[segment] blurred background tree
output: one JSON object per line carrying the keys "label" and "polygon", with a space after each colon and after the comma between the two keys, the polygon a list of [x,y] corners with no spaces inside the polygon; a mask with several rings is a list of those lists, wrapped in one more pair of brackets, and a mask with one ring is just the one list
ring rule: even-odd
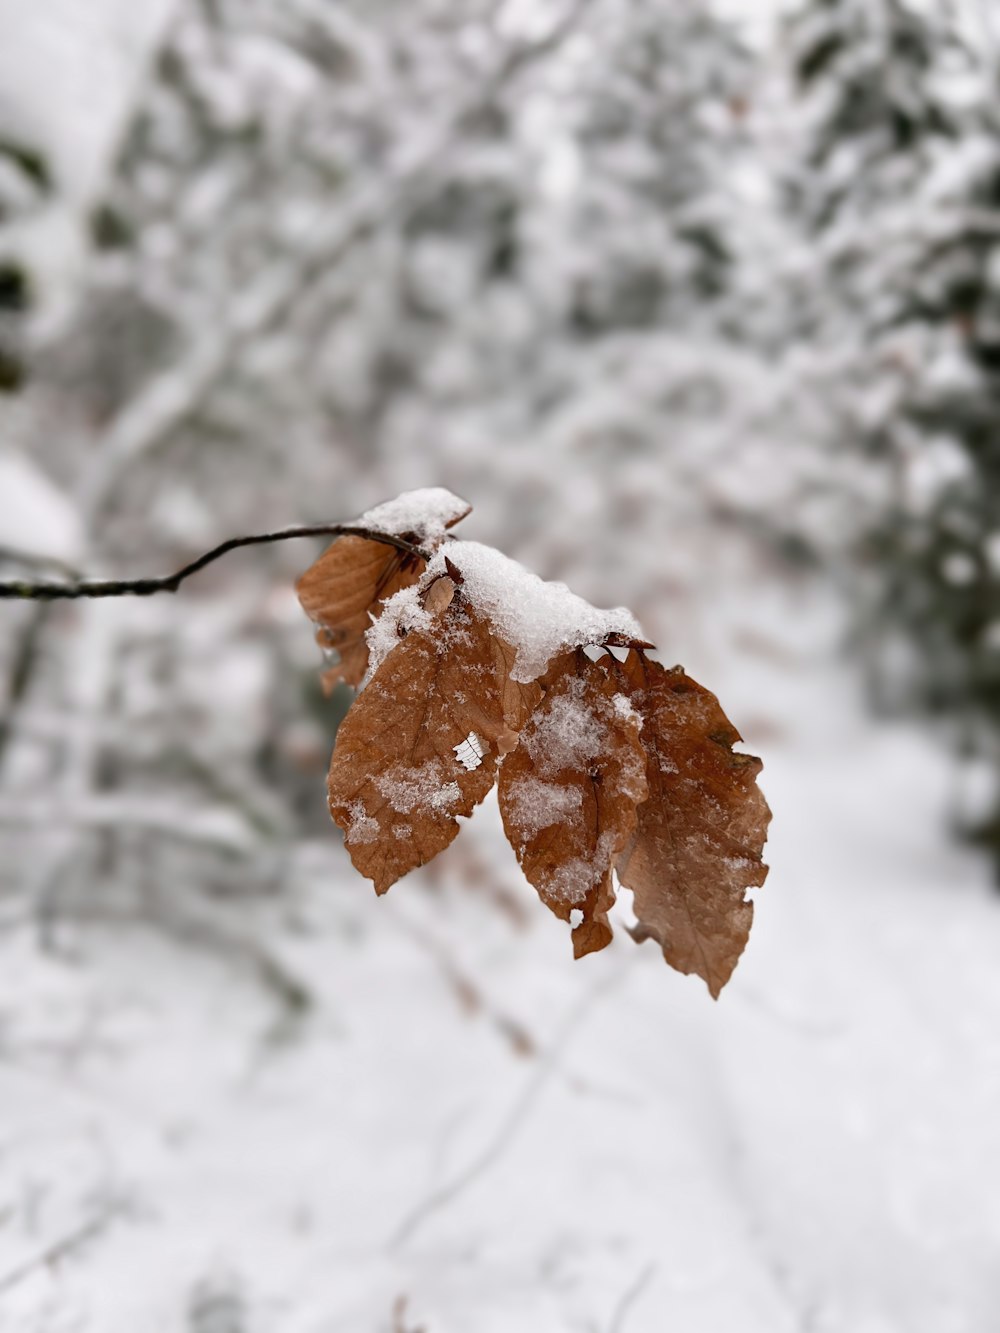
{"label": "blurred background tree", "polygon": [[21,385],[25,373],[22,347],[24,319],[31,301],[31,281],[29,271],[17,243],[17,233],[51,189],[50,169],[43,154],[13,136],[5,136],[3,124],[0,120],[0,393],[11,393]]}
{"label": "blurred background tree", "polygon": [[[345,518],[405,488],[441,483],[475,503],[476,533],[603,605],[628,599],[665,652],[710,662],[741,629],[708,609],[729,598],[749,621],[753,597],[834,571],[848,585],[877,699],[946,717],[963,745],[1000,771],[996,420],[998,323],[996,49],[976,37],[973,10],[927,10],[900,0],[808,0],[777,42],[743,30],[712,4],[635,0],[333,6],[313,0],[182,0],[154,24],[85,211],[84,257],[72,283],[33,273],[23,228],[66,188],[44,154],[1,138],[0,355],[7,394],[3,442],[36,496],[50,493],[49,553],[100,570],[166,570],[224,536],[298,520]],[[324,700],[315,684],[316,655],[289,588],[313,552],[276,549],[208,574],[178,602],[122,609],[25,610],[0,651],[6,703],[0,758],[13,819],[53,784],[75,812],[58,855],[50,849],[29,874],[33,887],[146,882],[280,885],[303,835],[326,829],[321,776],[343,699]],[[151,811],[165,798],[201,812],[184,837]]]}
{"label": "blurred background tree", "polygon": [[[5,441],[64,498],[80,536],[72,556],[89,569],[165,569],[223,536],[297,520],[345,517],[407,487],[441,483],[475,502],[478,534],[605,605],[627,597],[655,634],[706,624],[699,604],[718,566],[746,563],[718,534],[773,559],[758,530],[775,487],[747,485],[776,446],[770,404],[776,388],[755,347],[741,286],[756,241],[740,223],[756,72],[749,48],[709,4],[676,7],[657,0],[584,0],[551,7],[480,3],[360,6],[187,0],[172,10],[115,136],[116,148],[87,207],[87,254],[75,288],[32,324],[31,382],[5,420]],[[326,828],[322,774],[342,700],[324,701],[314,682],[318,660],[289,590],[309,551],[249,554],[171,604],[26,612],[4,649],[8,700],[4,779],[22,823],[27,802],[55,789],[73,817],[28,873],[34,893],[67,901],[139,882],[154,895],[178,883],[272,887],[282,883],[302,834]]]}
{"label": "blurred background tree", "polygon": [[[476,506],[461,528],[601,605],[630,604],[661,655],[713,689],[763,762],[776,819],[751,947],[724,1005],[714,1006],[629,942],[578,968],[502,845],[498,811],[485,804],[447,853],[381,900],[351,870],[324,807],[324,779],[343,698],[320,692],[321,655],[292,590],[320,543],[245,549],[204,570],[175,597],[0,607],[0,1097],[0,1324],[25,1331],[402,1329],[869,1330],[970,1333],[995,1327],[999,1137],[995,1090],[1000,899],[986,888],[988,861],[948,842],[943,809],[956,768],[942,728],[961,752],[960,823],[981,826],[1000,860],[998,617],[998,8],[996,0],[24,0],[0,0],[0,580],[32,563],[45,576],[166,574],[230,535],[353,515],[408,488],[443,485]],[[862,668],[876,703],[907,723],[882,726],[859,703]]]}
{"label": "blurred background tree", "polygon": [[943,720],[962,754],[985,762],[992,790],[986,809],[959,811],[967,830],[985,839],[1000,865],[1000,243],[1000,62],[993,36],[960,7],[927,8],[904,0],[824,0],[802,8],[790,29],[795,75],[808,120],[800,168],[789,184],[790,203],[818,254],[823,280],[815,284],[805,332],[841,357],[833,415],[846,443],[878,460],[875,482],[860,529],[860,555],[872,578],[865,589],[862,625],[875,699],[883,708],[914,709]]}

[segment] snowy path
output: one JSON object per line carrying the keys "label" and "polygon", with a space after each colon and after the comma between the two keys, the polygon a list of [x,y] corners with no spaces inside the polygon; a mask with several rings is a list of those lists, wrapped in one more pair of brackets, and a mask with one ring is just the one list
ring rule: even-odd
{"label": "snowy path", "polygon": [[[769,878],[748,953],[719,1003],[628,940],[575,966],[562,927],[530,900],[485,811],[446,855],[436,881],[407,882],[377,901],[331,849],[309,849],[295,900],[256,919],[274,951],[316,991],[317,1003],[296,1028],[275,1030],[275,1000],[230,965],[145,934],[83,935],[75,962],[41,956],[27,933],[6,935],[0,997],[0,1328],[5,1333],[381,1333],[664,1333],[988,1333],[1000,1326],[1000,904],[976,860],[946,846],[939,828],[946,772],[934,748],[904,731],[876,732],[840,704],[767,751],[767,793],[776,811]],[[493,867],[478,888],[460,888],[472,855]],[[498,911],[489,889],[514,893],[513,912]],[[55,1246],[56,1263],[31,1266]]]}

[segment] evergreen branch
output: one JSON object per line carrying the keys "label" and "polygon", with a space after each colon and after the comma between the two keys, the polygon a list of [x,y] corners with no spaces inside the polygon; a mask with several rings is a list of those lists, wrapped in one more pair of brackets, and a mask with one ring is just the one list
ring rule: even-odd
{"label": "evergreen branch", "polygon": [[267,533],[230,538],[199,557],[173,574],[167,576],[117,580],[79,580],[72,582],[59,582],[26,580],[0,581],[0,600],[48,601],[52,600],[128,596],[147,596],[164,592],[174,594],[187,579],[232,550],[244,547],[306,537],[353,535],[390,546],[408,555],[428,561],[430,556],[418,546],[398,536],[358,526],[335,523],[298,526]]}

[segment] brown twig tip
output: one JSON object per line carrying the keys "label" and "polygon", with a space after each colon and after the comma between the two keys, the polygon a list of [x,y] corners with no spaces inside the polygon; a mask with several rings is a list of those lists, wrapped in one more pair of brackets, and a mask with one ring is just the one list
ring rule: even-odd
{"label": "brown twig tip", "polygon": [[90,580],[78,578],[74,581],[28,580],[23,578],[0,582],[0,600],[21,600],[42,601],[129,596],[147,596],[163,593],[176,593],[186,580],[229,552],[240,548],[314,536],[355,536],[390,546],[410,556],[426,561],[430,558],[427,552],[412,542],[397,535],[350,524],[322,523],[287,528],[273,532],[230,538],[199,557],[171,575],[123,580]]}

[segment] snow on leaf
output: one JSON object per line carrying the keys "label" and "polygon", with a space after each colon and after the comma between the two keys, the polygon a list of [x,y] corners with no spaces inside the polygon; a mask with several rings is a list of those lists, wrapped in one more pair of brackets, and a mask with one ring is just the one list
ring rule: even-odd
{"label": "snow on leaf", "polygon": [[557,658],[544,679],[545,697],[524,728],[519,746],[503,760],[497,792],[505,830],[526,875],[552,912],[571,923],[575,957],[604,948],[613,935],[606,914],[614,899],[611,870],[637,824],[636,805],[646,797],[645,757],[640,738],[639,715],[616,704],[620,687],[604,659],[593,661],[576,649]]}
{"label": "snow on leaf", "polygon": [[732,751],[739,737],[714,697],[676,668],[669,671],[647,658],[639,626],[627,610],[599,611],[558,583],[546,583],[498,552],[473,542],[445,542],[446,528],[467,510],[445,491],[404,496],[364,516],[390,532],[405,523],[424,524],[422,531],[401,533],[428,546],[429,561],[406,564],[379,543],[350,537],[337,542],[300,582],[300,597],[342,659],[338,678],[367,683],[341,725],[328,776],[329,805],[356,868],[373,880],[378,893],[446,847],[500,774],[499,800],[505,831],[529,880],[552,911],[571,925],[575,957],[601,949],[613,936],[606,916],[615,899],[613,871],[634,894],[637,939],[656,938],[672,967],[701,975],[717,998],[745,947],[754,911],[745,891],[765,880],[762,852],[770,813],[756,783],[760,760]]}
{"label": "snow on leaf", "polygon": [[447,529],[452,527],[471,512],[471,505],[444,488],[435,487],[406,492],[367,511],[358,519],[357,526],[400,536],[410,532],[416,539],[414,544],[436,548]]}
{"label": "snow on leaf", "polygon": [[297,583],[297,592],[301,605],[317,626],[317,641],[324,650],[337,652],[339,659],[323,676],[324,688],[331,689],[340,681],[356,687],[364,676],[369,661],[365,635],[381,603],[418,579],[424,568],[424,562],[383,544],[348,534],[337,539]]}
{"label": "snow on leaf", "polygon": [[[357,687],[369,666],[369,646],[364,638],[385,603],[397,593],[417,583],[425,568],[425,562],[387,545],[349,534],[337,539],[297,582],[299,602],[317,626],[317,641],[325,651],[336,651],[339,660],[323,674],[323,686],[329,691],[340,681]],[[470,512],[470,505],[443,489],[409,492],[362,515],[356,525],[399,536],[431,550],[443,539],[445,530]]]}
{"label": "snow on leaf", "polygon": [[[450,598],[437,597],[439,608],[427,626],[411,631],[391,650],[351,708],[339,729],[328,780],[329,805],[333,818],[345,831],[347,848],[356,868],[373,881],[380,894],[407,872],[431,859],[454,839],[458,831],[457,815],[468,816],[493,785],[499,753],[511,744],[542,692],[537,685],[517,685],[509,680],[514,651],[497,637],[457,589]],[[481,762],[471,768],[458,756],[473,734],[482,746]],[[377,836],[372,836],[370,820],[377,826]]]}
{"label": "snow on leaf", "polygon": [[730,977],[745,946],[751,926],[754,905],[744,899],[747,887],[762,885],[768,871],[761,858],[771,811],[756,783],[761,760],[732,750],[739,737],[714,695],[689,678],[679,666],[669,670],[632,649],[623,665],[613,668],[643,720],[642,740],[647,756],[648,799],[639,807],[637,829],[617,868],[621,883],[633,890],[638,939],[654,938],[661,945],[666,961],[681,972],[701,975],[716,999]]}
{"label": "snow on leaf", "polygon": [[445,573],[446,561],[460,577],[465,594],[489,620],[493,630],[517,651],[512,674],[514,681],[527,682],[540,677],[556,654],[578,646],[611,642],[630,645],[643,640],[642,629],[627,608],[601,610],[570,591],[563,583],[546,581],[492,547],[469,541],[453,541],[437,552],[431,567]]}

